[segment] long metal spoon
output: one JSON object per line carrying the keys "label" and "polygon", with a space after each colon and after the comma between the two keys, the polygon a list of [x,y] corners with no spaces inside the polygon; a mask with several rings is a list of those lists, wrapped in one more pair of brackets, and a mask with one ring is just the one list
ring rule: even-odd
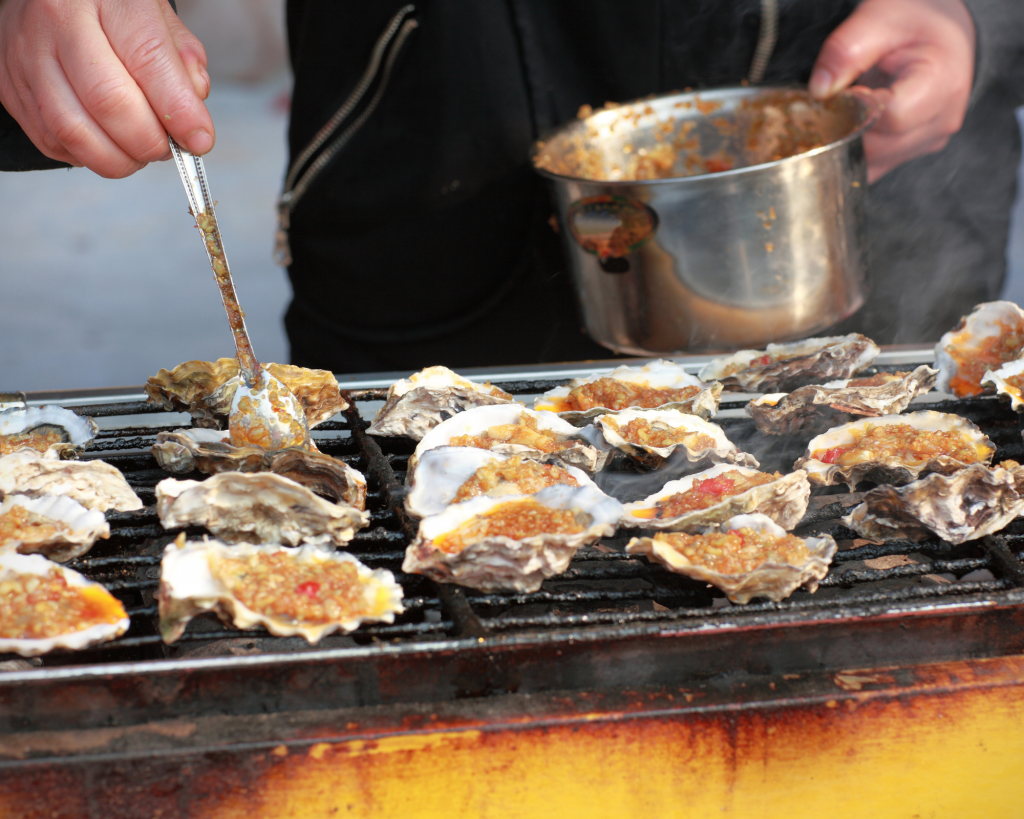
{"label": "long metal spoon", "polygon": [[309,439],[308,423],[301,404],[283,383],[261,367],[253,352],[244,321],[244,314],[238,302],[225,253],[202,160],[179,146],[172,137],[168,137],[171,150],[188,197],[192,214],[200,231],[222,299],[236,347],[236,354],[240,369],[241,382],[233,398],[229,418],[231,441],[234,446],[257,445],[269,450],[295,446],[308,447]]}

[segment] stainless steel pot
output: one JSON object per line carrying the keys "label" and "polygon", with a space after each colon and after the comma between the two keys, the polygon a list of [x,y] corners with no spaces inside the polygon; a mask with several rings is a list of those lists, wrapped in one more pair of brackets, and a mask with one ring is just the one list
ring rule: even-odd
{"label": "stainless steel pot", "polygon": [[826,103],[813,102],[804,92],[790,89],[735,88],[652,98],[598,112],[563,127],[536,147],[533,163],[552,181],[560,224],[589,334],[598,342],[614,350],[637,355],[744,348],[810,335],[847,317],[862,305],[868,288],[864,236],[867,187],[862,135],[879,113],[869,91],[853,89]]}

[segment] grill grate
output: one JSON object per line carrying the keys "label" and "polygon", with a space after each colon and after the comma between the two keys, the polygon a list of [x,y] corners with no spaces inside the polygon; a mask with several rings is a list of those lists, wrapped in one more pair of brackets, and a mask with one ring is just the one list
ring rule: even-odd
{"label": "grill grate", "polygon": [[[405,471],[414,443],[401,439],[374,438],[364,433],[373,402],[383,399],[383,390],[352,391],[350,411],[313,430],[319,448],[367,474],[371,525],[354,537],[348,550],[370,567],[390,569],[404,588],[406,612],[391,625],[367,625],[350,635],[326,637],[320,647],[344,649],[381,642],[414,644],[468,636],[496,642],[518,633],[655,623],[707,631],[743,622],[778,623],[808,621],[837,611],[855,613],[877,609],[900,612],[923,606],[956,606],[979,600],[1014,605],[1016,589],[1024,588],[1024,519],[1015,520],[1000,536],[956,546],[943,541],[864,543],[838,521],[853,500],[841,486],[814,490],[811,509],[796,531],[800,534],[828,532],[841,548],[816,594],[798,591],[781,603],[762,601],[735,607],[718,591],[621,551],[629,537],[621,535],[580,551],[566,573],[548,581],[534,594],[485,593],[443,585],[400,571],[405,549],[416,528],[402,508]],[[56,652],[29,662],[44,667],[225,655],[263,651],[301,651],[308,648],[300,638],[274,638],[261,629],[243,632],[224,626],[211,615],[195,619],[178,642],[166,647],[159,637],[155,600],[161,552],[177,533],[163,531],[153,507],[155,484],[170,475],[158,467],[148,451],[158,431],[180,428],[180,416],[168,416],[165,424],[157,414],[155,423],[104,430],[83,457],[101,457],[119,468],[147,506],[141,512],[108,514],[112,536],[69,566],[106,585],[125,605],[133,624],[123,637],[84,652]],[[1024,461],[1024,448],[1017,414],[993,398],[916,402],[911,409],[929,408],[961,414],[978,424],[998,446],[995,462],[1010,458]],[[764,470],[789,471],[807,441],[762,436],[742,411],[745,401],[726,401],[718,421],[734,444],[758,457]],[[597,478],[601,487],[627,501],[651,492],[651,478],[636,472],[623,460]],[[126,402],[75,407],[76,412],[98,418],[114,419],[155,413],[145,402]],[[497,385],[521,398],[551,387],[551,380],[504,381]]]}

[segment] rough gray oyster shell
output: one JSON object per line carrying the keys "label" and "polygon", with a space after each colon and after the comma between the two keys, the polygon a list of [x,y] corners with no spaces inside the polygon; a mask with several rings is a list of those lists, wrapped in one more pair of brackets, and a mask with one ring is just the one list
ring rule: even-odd
{"label": "rough gray oyster shell", "polygon": [[105,512],[111,510],[123,512],[141,509],[144,505],[131,488],[120,471],[102,460],[67,461],[39,456],[33,452],[22,450],[0,458],[0,493],[18,493],[33,497],[44,495],[67,495],[88,508]]}
{"label": "rough gray oyster shell", "polygon": [[1024,357],[1008,362],[998,369],[987,371],[981,381],[982,387],[993,388],[996,393],[1010,400],[1012,409],[1019,412],[1024,410],[1024,399],[1021,388],[1011,383],[1011,379],[1016,380],[1020,378],[1024,372]]}
{"label": "rough gray oyster shell", "polygon": [[7,528],[8,535],[0,534],[0,550],[12,549],[22,554],[41,554],[51,560],[59,562],[67,562],[88,552],[98,538],[109,538],[110,528],[103,513],[96,509],[88,509],[76,500],[64,495],[43,495],[33,498],[18,494],[8,494],[0,504],[0,521],[17,506],[29,514],[29,525],[16,528]]}

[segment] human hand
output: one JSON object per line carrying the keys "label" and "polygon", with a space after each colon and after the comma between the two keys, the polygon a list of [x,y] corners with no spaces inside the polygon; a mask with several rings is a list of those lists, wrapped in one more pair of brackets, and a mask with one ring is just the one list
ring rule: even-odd
{"label": "human hand", "polygon": [[204,103],[210,88],[204,48],[179,20],[166,0],[0,0],[0,102],[22,127],[30,139],[47,157],[89,168],[105,178],[127,177],[150,162],[169,157],[168,133],[191,152],[203,155],[213,147],[215,131]]}
{"label": "human hand", "polygon": [[868,182],[873,182],[897,166],[917,156],[941,150],[962,125],[972,88],[975,51],[975,29],[972,17],[961,0],[866,0],[827,38],[818,57],[809,82],[810,93],[819,99],[832,96],[872,69],[888,78],[888,86],[873,91],[884,108],[877,122],[863,137],[868,166]]}

